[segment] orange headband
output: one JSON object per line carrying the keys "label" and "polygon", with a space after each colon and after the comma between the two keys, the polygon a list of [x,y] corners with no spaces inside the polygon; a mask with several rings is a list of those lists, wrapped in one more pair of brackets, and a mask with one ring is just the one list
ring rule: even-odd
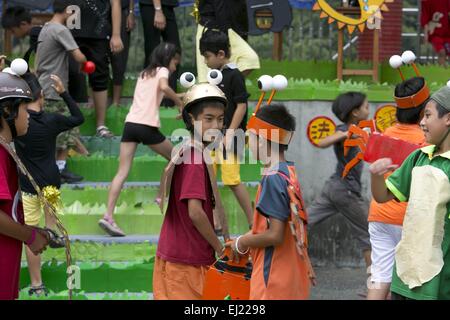
{"label": "orange headband", "polygon": [[427,85],[425,83],[424,87],[415,94],[411,96],[405,97],[394,97],[398,108],[403,109],[415,108],[423,103],[428,99],[430,95],[430,91]]}
{"label": "orange headband", "polygon": [[257,116],[252,116],[249,121],[247,125],[247,130],[255,130],[257,135],[262,137],[267,140],[280,144],[285,145],[289,144],[293,136],[294,132],[286,130],[287,129],[280,128],[256,117]]}

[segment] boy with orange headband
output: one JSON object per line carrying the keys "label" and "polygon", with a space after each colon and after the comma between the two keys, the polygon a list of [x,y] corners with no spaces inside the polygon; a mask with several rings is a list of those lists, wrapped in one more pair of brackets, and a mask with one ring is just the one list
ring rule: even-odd
{"label": "boy with orange headband", "polygon": [[[381,204],[372,199],[369,214],[369,233],[372,250],[371,257],[372,262],[371,269],[371,285],[368,292],[367,300],[383,300],[388,297],[394,263],[395,249],[401,238],[403,220],[405,215],[407,204],[392,200],[386,203]],[[429,98],[429,90],[423,77],[418,76],[404,81],[396,86],[395,91],[395,99],[397,103],[397,107],[396,116],[398,123],[386,130],[383,135],[399,139],[413,144],[420,145],[425,143],[425,136],[419,125],[426,104]],[[385,175],[386,179],[392,172]]]}
{"label": "boy with orange headband", "polygon": [[[231,247],[235,254],[245,255],[250,251],[253,263],[253,269],[250,284],[250,299],[254,300],[305,299],[309,298],[310,278],[314,278],[306,247],[306,224],[307,218],[295,170],[294,163],[287,161],[285,154],[295,130],[296,124],[295,119],[288,111],[284,105],[278,105],[265,106],[256,111],[250,120],[247,127],[250,139],[250,149],[254,157],[261,161],[265,164],[265,168],[255,201],[256,205],[252,230],[227,244]],[[295,237],[291,232],[295,230]]]}

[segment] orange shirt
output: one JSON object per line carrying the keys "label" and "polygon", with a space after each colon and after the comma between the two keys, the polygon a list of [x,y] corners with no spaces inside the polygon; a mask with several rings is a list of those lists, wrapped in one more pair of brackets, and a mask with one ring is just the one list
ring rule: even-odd
{"label": "orange shirt", "polygon": [[[406,211],[407,203],[394,200],[381,204],[372,199],[370,207],[368,221],[371,222],[379,222],[398,225],[402,225],[404,217]],[[383,134],[387,136],[396,138],[415,144],[425,144],[425,139],[424,134],[418,125],[402,124],[399,123],[387,129]],[[385,178],[390,175],[388,173]]]}
{"label": "orange shirt", "polygon": [[[256,248],[251,248],[251,255],[253,262],[253,267],[250,284],[250,300],[292,300],[309,299],[310,281],[308,274],[308,269],[304,259],[302,259],[297,251],[296,244],[287,220],[285,222],[284,239],[281,245],[276,247]],[[287,184],[284,180],[276,175],[270,179],[266,179],[269,177],[263,177],[263,180],[258,189],[256,200],[257,205],[265,201],[270,202],[266,197],[270,198],[278,192],[275,197],[287,202],[286,205],[289,209],[289,204],[287,199],[283,197],[283,192],[286,192]],[[257,209],[255,209],[252,232],[254,234],[258,234],[266,232],[268,228],[268,216],[263,214]],[[277,180],[282,181],[281,186],[268,186],[267,184]],[[288,176],[289,172],[285,168],[279,170]]]}

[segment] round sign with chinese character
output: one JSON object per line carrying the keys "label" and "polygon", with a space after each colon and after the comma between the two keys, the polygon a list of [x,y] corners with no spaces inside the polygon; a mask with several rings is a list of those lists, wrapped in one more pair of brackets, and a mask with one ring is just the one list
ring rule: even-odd
{"label": "round sign with chinese character", "polygon": [[314,146],[318,146],[318,143],[322,140],[336,132],[336,125],[333,120],[325,116],[320,116],[311,120],[308,125],[307,130],[308,139]]}
{"label": "round sign with chinese character", "polygon": [[377,129],[381,132],[383,132],[388,128],[395,124],[397,122],[396,115],[396,106],[394,105],[388,104],[380,107],[376,112],[374,118],[376,125]]}

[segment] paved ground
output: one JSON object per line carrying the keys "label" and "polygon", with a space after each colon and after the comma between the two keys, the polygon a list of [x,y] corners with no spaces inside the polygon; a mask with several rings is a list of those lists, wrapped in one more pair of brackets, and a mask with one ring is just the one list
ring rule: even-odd
{"label": "paved ground", "polygon": [[317,278],[317,286],[312,289],[311,294],[311,300],[362,300],[365,299],[359,295],[363,293],[366,294],[367,291],[366,286],[367,276],[364,268],[339,268],[329,266],[325,267],[315,267],[315,270]]}

